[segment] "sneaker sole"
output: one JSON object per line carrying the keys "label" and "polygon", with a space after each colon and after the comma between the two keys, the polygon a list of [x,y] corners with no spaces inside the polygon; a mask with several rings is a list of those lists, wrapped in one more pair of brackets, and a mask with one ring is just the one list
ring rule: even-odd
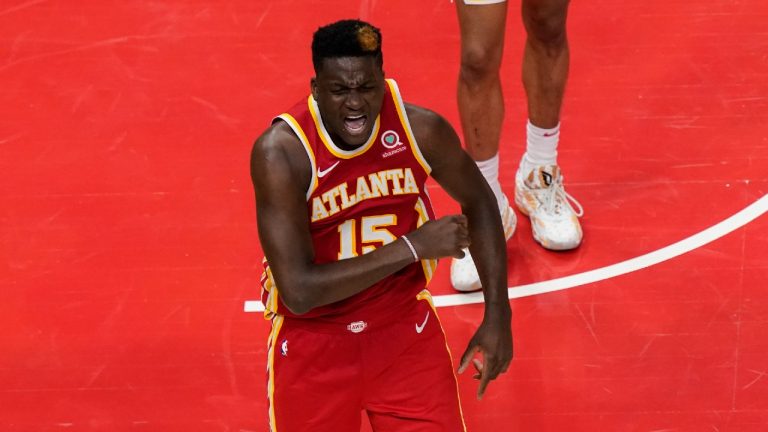
{"label": "sneaker sole", "polygon": [[538,234],[534,230],[533,235],[534,240],[538,243],[544,248],[548,250],[557,251],[564,251],[571,250],[575,249],[579,247],[581,243],[581,240],[575,244],[563,243],[564,244],[551,243],[541,239]]}

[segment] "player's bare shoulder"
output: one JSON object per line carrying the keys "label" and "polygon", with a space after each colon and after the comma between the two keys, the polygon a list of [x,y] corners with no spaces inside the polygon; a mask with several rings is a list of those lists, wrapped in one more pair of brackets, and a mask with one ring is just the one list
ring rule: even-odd
{"label": "player's bare shoulder", "polygon": [[300,148],[301,144],[298,138],[284,121],[277,121],[264,131],[256,140],[252,148],[251,157],[252,162],[256,159],[272,159],[291,152],[291,149],[296,147]]}
{"label": "player's bare shoulder", "polygon": [[413,130],[416,135],[428,134],[435,131],[437,129],[448,125],[445,119],[435,111],[416,105],[409,103],[405,103],[406,112],[410,123]]}
{"label": "player's bare shoulder", "polygon": [[261,177],[268,175],[276,170],[287,170],[298,182],[308,184],[311,178],[311,164],[301,142],[288,124],[283,121],[276,121],[257,138],[252,148],[251,155],[251,175],[254,183]]}
{"label": "player's bare shoulder", "polygon": [[445,149],[445,146],[456,145],[460,146],[459,138],[451,125],[446,119],[436,112],[426,108],[407,103],[405,105],[407,115],[416,140],[419,144],[419,146],[428,158],[432,154],[438,153]]}

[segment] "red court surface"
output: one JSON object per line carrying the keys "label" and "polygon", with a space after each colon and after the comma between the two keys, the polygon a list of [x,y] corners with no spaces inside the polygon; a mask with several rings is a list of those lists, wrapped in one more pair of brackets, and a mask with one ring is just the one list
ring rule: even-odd
{"label": "red court surface", "polygon": [[[261,257],[248,166],[249,146],[274,116],[306,95],[311,74],[309,39],[318,26],[343,17],[362,17],[383,28],[386,75],[397,79],[407,101],[434,108],[458,126],[455,92],[459,43],[454,7],[448,0],[420,1],[89,1],[3,0],[0,9],[0,431],[266,431],[265,349],[268,323],[243,307],[258,296]],[[572,69],[563,115],[560,155],[568,189],[584,206],[585,243],[576,251],[552,254],[535,245],[524,217],[508,246],[516,353],[509,372],[491,385],[484,401],[474,400],[476,384],[467,373],[459,378],[469,431],[768,431],[768,165],[768,3],[763,0],[597,1],[572,3],[569,21]],[[504,70],[507,112],[502,149],[502,182],[511,194],[515,167],[522,152],[525,111],[519,69],[522,47],[518,0],[511,1]],[[460,354],[481,317],[482,307],[469,297],[437,297],[453,354]],[[452,295],[444,261],[430,288],[438,295]],[[432,187],[438,213],[457,211],[444,194]],[[606,267],[629,260],[635,267]],[[544,282],[577,274],[566,281]]]}

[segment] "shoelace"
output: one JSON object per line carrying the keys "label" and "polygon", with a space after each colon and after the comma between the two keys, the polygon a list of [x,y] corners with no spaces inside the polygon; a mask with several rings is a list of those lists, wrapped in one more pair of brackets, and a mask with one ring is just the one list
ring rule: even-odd
{"label": "shoelace", "polygon": [[[543,206],[546,213],[556,213],[561,214],[565,206],[578,217],[582,217],[584,213],[583,208],[579,202],[572,196],[565,191],[562,183],[563,179],[560,175],[550,186],[542,191],[543,199]],[[578,209],[577,212],[571,204],[571,203],[575,204]]]}

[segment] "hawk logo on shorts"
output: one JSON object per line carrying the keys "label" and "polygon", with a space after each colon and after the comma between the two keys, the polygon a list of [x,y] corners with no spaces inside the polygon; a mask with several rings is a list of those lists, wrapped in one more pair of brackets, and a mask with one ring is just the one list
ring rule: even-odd
{"label": "hawk logo on shorts", "polygon": [[359,321],[348,324],[347,329],[348,330],[353,333],[359,333],[363,331],[367,328],[367,323],[364,321]]}
{"label": "hawk logo on shorts", "polygon": [[288,354],[288,343],[287,339],[284,339],[281,344],[281,353],[283,356],[287,356]]}

